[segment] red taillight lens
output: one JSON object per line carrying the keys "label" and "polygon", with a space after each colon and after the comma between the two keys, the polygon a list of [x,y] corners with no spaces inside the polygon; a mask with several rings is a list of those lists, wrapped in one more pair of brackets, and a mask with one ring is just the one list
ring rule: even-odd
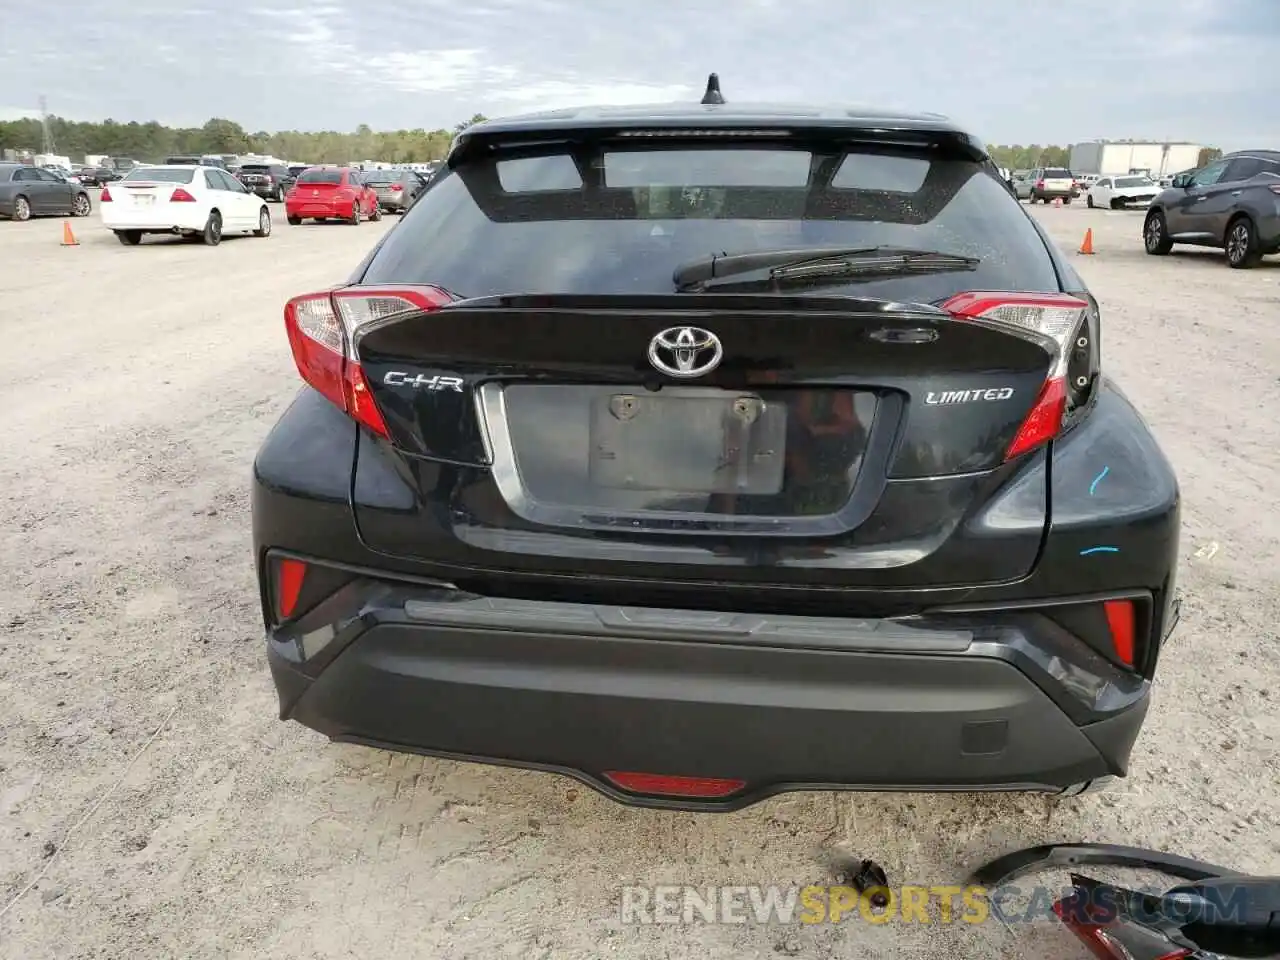
{"label": "red taillight lens", "polygon": [[1063,923],[1090,951],[1099,960],[1191,960],[1194,951],[1182,948],[1168,949],[1171,945],[1165,937],[1151,934],[1142,928],[1134,928],[1123,923],[1098,923],[1089,921],[1090,908],[1071,897],[1054,903],[1053,909]]}
{"label": "red taillight lens", "polygon": [[355,335],[368,323],[409,311],[430,311],[438,309],[453,300],[448,293],[433,287],[357,287],[330,292],[304,295],[289,300],[284,311],[286,329],[297,368],[303,379],[360,423],[382,437],[389,435],[382,415],[372,397],[354,345]]}
{"label": "red taillight lens", "polygon": [[390,186],[391,191],[395,192],[399,192],[403,189],[402,185],[397,183]]}
{"label": "red taillight lens", "polygon": [[100,203],[105,202],[111,202],[112,198],[109,189],[103,184],[99,201]]}
{"label": "red taillight lens", "polygon": [[303,561],[292,559],[284,559],[279,562],[277,573],[277,593],[276,602],[278,615],[283,620],[292,616],[296,608],[308,567]]}
{"label": "red taillight lens", "polygon": [[1127,666],[1131,667],[1135,666],[1135,644],[1136,620],[1133,601],[1120,599],[1104,601],[1104,609],[1115,653],[1118,659]]}
{"label": "red taillight lens", "polygon": [[1036,184],[1036,189],[1043,189],[1045,184],[1045,180],[1039,180]]}
{"label": "red taillight lens", "polygon": [[738,792],[746,786],[745,781],[733,779],[705,778],[611,771],[605,773],[604,777],[618,787],[633,793],[692,798],[723,798]]}
{"label": "red taillight lens", "polygon": [[171,202],[196,202],[196,198],[182,187],[176,187],[172,193],[170,198]]}
{"label": "red taillight lens", "polygon": [[1060,432],[1066,409],[1068,388],[1066,377],[1072,348],[1086,324],[1091,307],[1087,301],[1068,294],[1039,294],[992,292],[969,292],[956,295],[942,304],[942,308],[957,318],[986,324],[1040,344],[1050,353],[1052,360],[1044,385],[1006,452],[1006,460],[1019,456],[1054,438]]}

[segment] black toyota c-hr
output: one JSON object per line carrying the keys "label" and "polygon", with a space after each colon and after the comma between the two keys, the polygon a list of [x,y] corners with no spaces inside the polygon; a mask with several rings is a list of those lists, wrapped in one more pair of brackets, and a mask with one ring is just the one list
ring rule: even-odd
{"label": "black toyota c-hr", "polygon": [[478,124],[457,138],[445,167],[343,287],[298,295],[284,307],[285,329],[305,387],[263,443],[254,465],[253,518],[268,653],[282,714],[339,741],[567,773],[626,803],[721,811],[794,789],[1079,791],[1126,770],[1164,640],[1176,621],[1178,482],[1146,424],[1102,368],[1099,307],[1071,266],[1012,196],[980,141],[941,117],[709,103],[566,112]]}

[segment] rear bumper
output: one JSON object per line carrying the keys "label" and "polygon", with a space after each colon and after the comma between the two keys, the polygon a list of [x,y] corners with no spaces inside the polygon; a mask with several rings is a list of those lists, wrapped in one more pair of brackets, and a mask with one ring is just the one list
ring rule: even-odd
{"label": "rear bumper", "polygon": [[306,218],[349,218],[353,215],[354,201],[350,201],[343,203],[298,203],[292,204],[286,203],[286,216]]}
{"label": "rear bumper", "polygon": [[[403,751],[563,772],[625,803],[687,809],[735,809],[782,791],[814,789],[1060,791],[1095,779],[1123,774],[1147,708],[1149,682],[1115,666],[1044,616],[1018,610],[896,621],[753,615],[482,598],[449,588],[407,584],[324,568],[317,578],[342,585],[318,598],[300,619],[268,630],[268,655],[283,718],[295,720],[336,740],[366,743]],[[711,800],[628,793],[609,781],[609,770],[745,781],[733,795]]]}
{"label": "rear bumper", "polygon": [[191,204],[168,204],[158,209],[129,210],[122,204],[108,203],[100,207],[103,225],[109,230],[140,230],[146,232],[169,232],[173,230],[203,231],[209,216],[208,211]]}

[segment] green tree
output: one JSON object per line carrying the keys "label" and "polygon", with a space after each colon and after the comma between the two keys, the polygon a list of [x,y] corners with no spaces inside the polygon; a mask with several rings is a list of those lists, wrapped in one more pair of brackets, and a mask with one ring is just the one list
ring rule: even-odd
{"label": "green tree", "polygon": [[205,152],[218,154],[247,152],[249,148],[249,137],[238,123],[222,118],[212,118],[202,126]]}
{"label": "green tree", "polygon": [[[161,162],[168,156],[184,154],[258,152],[297,162],[344,162],[370,160],[389,162],[420,162],[441,160],[447,153],[456,129],[376,131],[364,124],[351,133],[331,131],[257,131],[249,135],[240,124],[226,118],[213,118],[199,128],[171,128],[154,121],[121,123],[111,119],[98,123],[69,121],[53,116],[50,121],[58,151],[78,163],[88,154],[126,156],[144,162]],[[38,154],[42,141],[41,123],[34,119],[0,122],[0,149],[10,149],[27,154]],[[477,113],[462,128],[485,118]]]}

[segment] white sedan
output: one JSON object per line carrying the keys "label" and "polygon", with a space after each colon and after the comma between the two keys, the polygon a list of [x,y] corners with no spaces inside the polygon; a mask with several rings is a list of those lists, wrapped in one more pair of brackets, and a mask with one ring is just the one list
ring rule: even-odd
{"label": "white sedan", "polygon": [[265,238],[271,234],[271,215],[264,200],[249,191],[231,175],[218,168],[192,165],[159,165],[134,168],[122,179],[104,186],[99,204],[103,225],[114,232],[123,245],[138,245],[144,234],[180,235],[215,246],[228,234],[250,234]]}
{"label": "white sedan", "polygon": [[1162,189],[1153,180],[1144,176],[1102,176],[1087,190],[1086,201],[1088,208],[1107,207],[1113,209],[1120,209],[1130,206],[1148,206]]}

